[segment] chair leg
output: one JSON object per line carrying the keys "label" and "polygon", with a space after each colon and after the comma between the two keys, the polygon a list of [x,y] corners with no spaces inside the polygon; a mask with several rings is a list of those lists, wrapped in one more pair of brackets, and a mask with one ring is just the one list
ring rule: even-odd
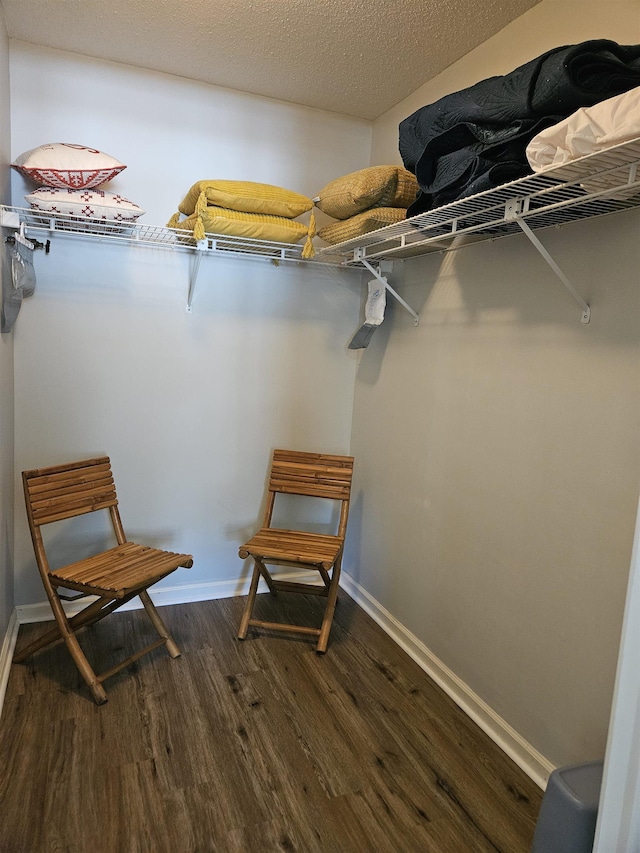
{"label": "chair leg", "polygon": [[[90,627],[125,604],[138,594],[134,593],[119,599],[100,598],[67,620],[71,631],[75,633],[83,628]],[[64,639],[57,621],[55,627],[14,654],[13,661],[18,664],[36,652],[46,647]]]}
{"label": "chair leg", "polygon": [[107,701],[107,695],[89,663],[76,638],[70,625],[61,603],[57,595],[53,593],[50,598],[53,613],[65,643],[77,667],[90,690],[94,700],[99,706]]}
{"label": "chair leg", "polygon": [[316,653],[323,654],[326,652],[337,600],[340,573],[341,569],[341,559],[339,559],[334,567],[330,585],[328,589],[327,602],[316,649]]}
{"label": "chair leg", "polygon": [[260,575],[259,567],[256,562],[254,567],[249,592],[243,613],[237,637],[240,640],[244,640],[247,635],[250,620],[256,596]]}
{"label": "chair leg", "polygon": [[163,638],[168,652],[172,658],[178,658],[181,654],[180,650],[166,627],[150,597],[146,589],[139,592],[139,597],[145,609],[150,620],[154,626],[159,636]]}
{"label": "chair leg", "polygon": [[271,594],[277,596],[278,592],[274,581],[263,559],[257,557],[253,557],[262,577],[265,581]]}

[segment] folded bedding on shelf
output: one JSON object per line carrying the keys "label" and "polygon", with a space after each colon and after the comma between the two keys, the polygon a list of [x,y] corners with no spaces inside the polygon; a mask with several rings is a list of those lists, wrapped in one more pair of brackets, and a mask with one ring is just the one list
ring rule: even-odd
{"label": "folded bedding on shelf", "polygon": [[536,172],[562,165],[584,156],[636,139],[640,139],[640,86],[624,93],[605,100],[593,106],[579,109],[564,120],[547,128],[533,138],[526,148],[526,154],[529,165]]}
{"label": "folded bedding on shelf", "polygon": [[640,45],[625,46],[609,40],[591,40],[579,44],[555,48],[519,67],[507,75],[489,78],[419,109],[400,123],[399,148],[405,166],[416,175],[420,188],[417,199],[407,210],[408,217],[488,189],[530,173],[525,150],[532,138],[548,127],[557,123],[582,107],[587,107],[640,85]]}

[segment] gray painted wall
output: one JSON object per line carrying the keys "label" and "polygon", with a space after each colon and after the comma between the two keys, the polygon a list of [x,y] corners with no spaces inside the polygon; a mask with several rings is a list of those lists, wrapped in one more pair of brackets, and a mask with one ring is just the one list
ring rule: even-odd
{"label": "gray painted wall", "polygon": [[[212,584],[228,582],[230,586],[250,570],[237,556],[237,548],[258,521],[269,457],[273,447],[348,452],[356,357],[346,347],[359,321],[360,275],[239,258],[203,257],[189,315],[186,311],[191,255],[55,237],[50,255],[35,257],[39,289],[24,305],[15,331],[16,471],[103,453],[110,454],[128,536],[194,555],[194,568],[174,574],[158,587],[184,587],[183,597],[213,595]],[[371,123],[85,57],[18,43],[12,45],[12,156],[51,140],[94,146],[112,155],[128,166],[110,186],[148,211],[140,222],[165,225],[194,181],[221,178],[271,183],[313,196],[328,181],[369,161]],[[16,604],[33,604],[44,600],[23,511],[16,511]],[[13,174],[13,199],[18,206],[27,187],[19,174]]]}
{"label": "gray painted wall", "polygon": [[[457,253],[397,263],[390,281],[421,315],[420,327],[396,305],[362,357],[357,373],[352,438],[361,503],[358,539],[359,583],[545,757],[556,765],[603,757],[638,498],[640,403],[639,213],[635,211],[544,232],[543,243],[594,309],[591,326],[579,325],[580,310],[524,236],[465,249]],[[375,124],[373,162],[397,162],[397,122],[419,106],[482,78],[507,71],[551,46],[606,36],[625,43],[640,42],[638,3],[576,3],[571,0],[545,0]]]}

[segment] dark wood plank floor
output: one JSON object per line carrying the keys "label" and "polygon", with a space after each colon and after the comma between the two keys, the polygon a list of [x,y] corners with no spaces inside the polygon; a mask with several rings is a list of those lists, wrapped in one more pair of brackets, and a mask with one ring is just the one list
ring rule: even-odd
{"label": "dark wood plank floor", "polygon": [[[342,591],[327,656],[316,656],[308,639],[252,633],[244,643],[234,639],[244,599],[227,599],[162,608],[162,613],[184,654],[174,661],[160,648],[106,683],[108,704],[94,706],[62,644],[12,667],[0,727],[0,852],[5,853],[194,853],[248,851],[423,853],[528,853],[542,793],[361,610]],[[132,645],[150,640],[143,611],[115,614],[80,635],[82,644],[97,670],[106,669]],[[318,625],[322,602],[315,597],[280,594],[277,600],[260,595],[255,616],[303,619]],[[48,626],[32,625],[20,628],[19,644],[34,637]]]}

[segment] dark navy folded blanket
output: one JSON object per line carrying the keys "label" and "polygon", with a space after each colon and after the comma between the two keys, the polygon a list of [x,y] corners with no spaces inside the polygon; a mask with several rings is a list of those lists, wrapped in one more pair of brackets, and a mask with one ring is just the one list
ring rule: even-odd
{"label": "dark navy folded blanket", "polygon": [[526,147],[533,137],[545,128],[557,123],[581,107],[587,107],[640,85],[640,45],[625,46],[609,40],[591,40],[579,44],[555,48],[528,62],[507,75],[492,77],[421,108],[400,123],[399,148],[405,167],[416,174],[420,189],[416,200],[409,208],[406,215],[411,216],[531,173],[526,157]]}

